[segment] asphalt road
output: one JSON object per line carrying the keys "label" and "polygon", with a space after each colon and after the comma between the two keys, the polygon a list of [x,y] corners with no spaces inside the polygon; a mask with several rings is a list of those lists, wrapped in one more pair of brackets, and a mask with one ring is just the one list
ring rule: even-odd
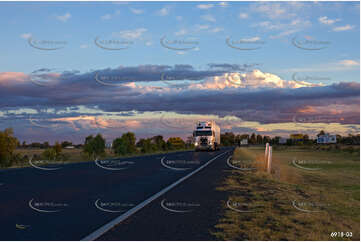
{"label": "asphalt road", "polygon": [[[215,152],[179,152],[168,154],[162,154],[107,161],[89,162],[52,166],[38,166],[43,169],[33,167],[5,170],[0,171],[0,240],[82,240],[92,233],[121,215],[130,211],[150,197],[191,173],[217,156],[212,162],[224,162],[233,149],[225,148]],[[142,228],[137,227],[141,233]],[[33,164],[38,165],[35,160]]]}

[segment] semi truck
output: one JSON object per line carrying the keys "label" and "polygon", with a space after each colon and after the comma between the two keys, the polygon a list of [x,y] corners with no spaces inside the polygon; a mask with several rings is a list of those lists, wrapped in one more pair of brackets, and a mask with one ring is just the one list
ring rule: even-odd
{"label": "semi truck", "polygon": [[214,122],[216,121],[208,121],[204,122],[198,122],[194,131],[193,132],[193,136],[195,149],[196,151],[205,150],[209,151],[210,150],[214,151],[219,149],[220,141],[220,127]]}

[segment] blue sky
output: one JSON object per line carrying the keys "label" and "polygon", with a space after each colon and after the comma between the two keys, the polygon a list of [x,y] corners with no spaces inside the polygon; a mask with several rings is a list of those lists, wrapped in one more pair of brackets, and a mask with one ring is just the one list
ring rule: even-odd
{"label": "blue sky", "polygon": [[[327,70],[327,66],[345,59],[359,60],[359,2],[299,3],[272,3],[271,7],[262,9],[260,6],[265,3],[230,2],[223,6],[216,2],[188,3],[173,3],[163,2],[149,3],[137,2],[129,4],[95,3],[40,3],[2,3],[0,21],[6,25],[6,32],[2,37],[3,43],[1,51],[6,57],[1,61],[2,71],[31,71],[47,63],[63,68],[78,69],[84,71],[100,68],[115,67],[119,65],[162,64],[187,64],[203,66],[211,62],[232,63],[261,63],[263,70],[277,73],[287,79],[291,78],[290,69],[304,68],[324,70],[324,74],[331,72],[333,82],[346,80],[359,81],[358,70],[337,72]],[[140,37],[134,39],[134,47],[127,50],[109,53],[93,45],[96,36],[106,36],[123,31],[135,32],[140,29],[144,29]],[[199,38],[199,50],[182,55],[177,54],[162,47],[159,42],[160,38],[165,35],[170,37],[181,31],[185,32],[177,38],[189,38],[190,36]],[[19,37],[24,34],[31,34],[35,39],[67,41],[67,45],[59,52],[45,53],[29,47],[25,39]],[[257,51],[240,52],[228,47],[225,43],[227,36],[236,39],[257,37],[266,43]],[[321,51],[305,51],[295,48],[291,43],[292,37],[310,35],[316,40],[330,42],[329,46]],[[318,19],[326,16],[330,21],[337,20],[332,24],[325,24]],[[347,26],[353,27],[349,30],[335,31],[334,29]],[[270,22],[274,27],[261,27],[260,23]],[[278,17],[271,12],[282,11]],[[201,8],[200,5],[214,6]],[[147,41],[151,46],[145,46]]]}
{"label": "blue sky", "polygon": [[[341,83],[358,83],[349,85],[353,88],[359,88],[359,58],[360,49],[359,2],[163,2],[104,3],[92,2],[38,2],[34,3],[14,2],[0,2],[0,21],[3,27],[0,64],[1,84],[8,87],[10,83],[24,79],[35,70],[46,68],[64,71],[79,71],[85,83],[94,82],[93,78],[86,79],[87,75],[99,71],[119,71],[118,67],[133,68],[132,72],[122,69],[122,77],[129,75],[134,79],[135,72],[144,74],[144,65],[148,74],[163,66],[171,66],[173,71],[179,74],[179,70],[173,68],[178,64],[193,68],[192,75],[196,72],[207,85],[191,87],[199,90],[194,100],[210,91],[216,91],[208,78],[220,75],[228,75],[225,70],[213,75],[209,74],[211,64],[247,65],[252,66],[246,70],[254,74],[241,76],[246,84],[241,91],[249,93],[256,90],[249,88],[250,83],[260,91],[271,87],[284,89],[301,88],[306,93],[313,93],[321,90],[321,86],[313,86],[321,83],[324,88]],[[7,91],[7,98],[2,103],[1,109],[13,111],[43,107],[62,109],[84,106],[97,109],[99,113],[113,111],[120,112],[125,111],[174,112],[175,116],[186,111],[190,114],[233,116],[248,121],[264,123],[280,123],[288,121],[280,119],[264,120],[242,116],[235,112],[226,114],[221,112],[225,108],[219,107],[220,113],[213,110],[195,110],[191,107],[167,109],[163,107],[146,109],[136,102],[126,107],[100,108],[111,104],[106,102],[101,104],[74,99],[74,103],[67,103],[56,95],[64,96],[64,93],[54,93],[52,98],[35,96],[27,97],[23,93]],[[144,87],[151,87],[157,80],[144,76],[138,79],[139,83],[129,81],[125,86],[131,89],[124,92],[147,91]],[[128,48],[123,50],[107,50],[96,45],[96,38],[100,41],[126,41]],[[341,99],[332,101],[333,105],[349,105],[351,113],[359,113],[358,95],[351,101],[340,95]],[[172,102],[180,97],[171,89],[161,94],[150,91],[142,96],[155,95],[159,98],[167,94]],[[325,104],[314,103],[305,105],[316,115],[321,105],[326,110]],[[217,84],[218,91],[227,98],[232,86],[221,87]],[[38,47],[63,47],[56,50],[43,50],[32,47],[29,42]],[[176,50],[164,47],[165,42],[169,46],[178,48],[192,46],[192,50]],[[86,95],[109,95],[112,91],[103,90],[102,94],[92,92]],[[227,46],[227,41],[237,48],[258,48],[253,50],[241,50]],[[348,124],[356,124],[360,122],[353,115]],[[73,112],[63,112],[61,118],[68,116],[74,117]],[[42,41],[63,43],[61,44],[37,44]],[[274,127],[267,130],[268,134],[276,134]],[[261,84],[256,81],[260,74],[264,80]],[[335,110],[345,110],[344,106],[334,106]],[[230,128],[236,130],[242,124],[238,124]],[[343,120],[349,118],[351,114],[344,114]],[[307,83],[291,83],[290,81],[302,81]],[[86,111],[80,115],[92,115]],[[256,107],[256,111],[260,111],[262,107]],[[283,134],[291,131],[286,128]],[[139,128],[140,133],[147,135]]]}

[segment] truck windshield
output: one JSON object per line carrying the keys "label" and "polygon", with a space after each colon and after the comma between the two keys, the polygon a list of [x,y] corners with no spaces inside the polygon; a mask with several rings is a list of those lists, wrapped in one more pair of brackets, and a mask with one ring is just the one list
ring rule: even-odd
{"label": "truck windshield", "polygon": [[208,130],[210,131],[195,131],[194,134],[196,136],[212,136],[212,131]]}

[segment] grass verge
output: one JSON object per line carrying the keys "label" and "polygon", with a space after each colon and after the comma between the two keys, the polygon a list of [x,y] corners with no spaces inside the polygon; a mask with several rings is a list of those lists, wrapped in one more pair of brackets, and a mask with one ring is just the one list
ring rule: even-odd
{"label": "grass verge", "polygon": [[[358,155],[342,152],[313,151],[291,148],[273,151],[273,157],[272,170],[270,174],[265,171],[264,148],[258,147],[237,148],[232,156],[231,164],[242,169],[253,167],[253,170],[242,170],[232,169],[228,172],[224,181],[216,190],[226,191],[228,195],[228,200],[224,202],[224,209],[220,219],[211,233],[219,240],[360,240],[360,207],[359,200],[360,194],[359,181],[360,161]],[[331,236],[331,232],[344,232],[333,237]]]}

